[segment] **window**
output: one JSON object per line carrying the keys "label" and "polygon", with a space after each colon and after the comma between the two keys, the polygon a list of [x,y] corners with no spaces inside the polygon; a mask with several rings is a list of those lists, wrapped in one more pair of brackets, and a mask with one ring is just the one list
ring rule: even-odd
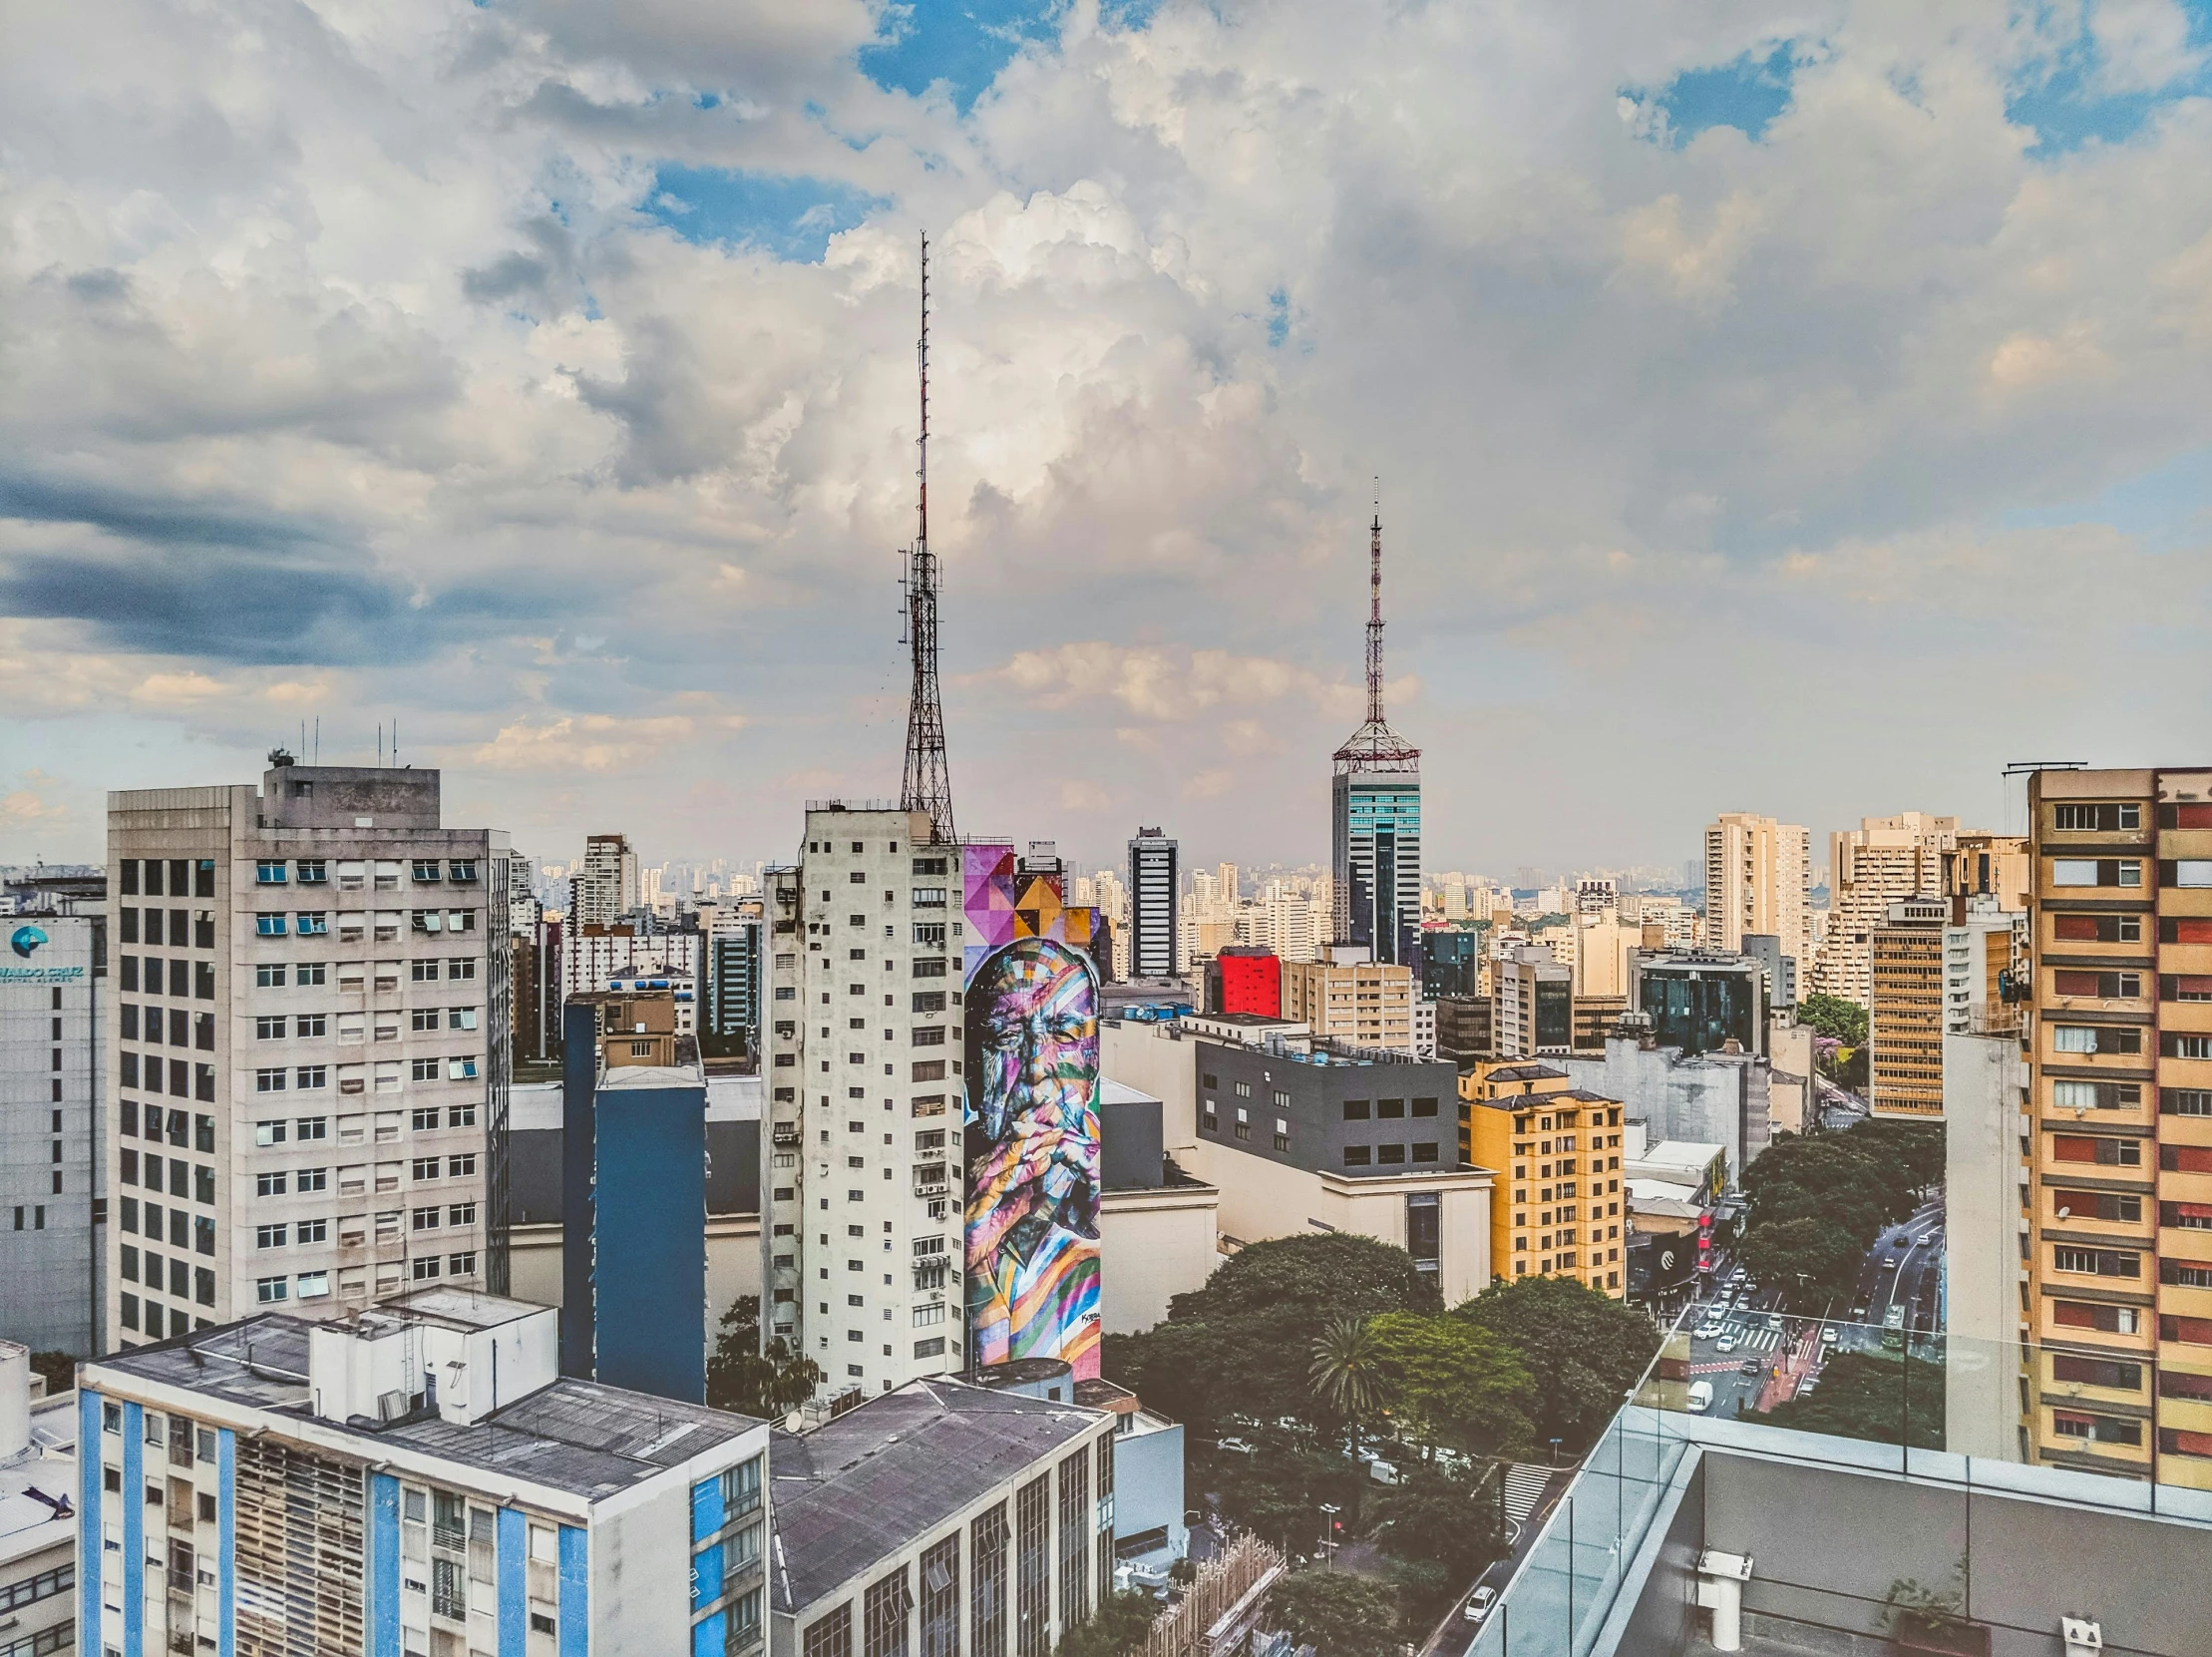
{"label": "window", "polygon": [[1402,1144],[1384,1144],[1376,1146],[1376,1160],[1378,1164],[1403,1164],[1406,1159],[1406,1147]]}
{"label": "window", "polygon": [[1433,1097],[1417,1097],[1412,1100],[1412,1115],[1417,1118],[1422,1117],[1435,1117],[1438,1113],[1438,1100]]}
{"label": "window", "polygon": [[2141,826],[2141,806],[2136,803],[2069,803],[2053,805],[2052,829],[2064,832],[2114,832],[2139,830]]}
{"label": "window", "polygon": [[326,936],[329,931],[328,916],[326,912],[298,912],[296,918],[298,934],[302,936]]}
{"label": "window", "polygon": [[460,883],[473,883],[479,879],[477,860],[472,859],[449,860],[448,869],[450,881]]}
{"label": "window", "polygon": [[256,1196],[261,1197],[279,1196],[286,1195],[288,1176],[284,1171],[256,1174]]}
{"label": "window", "polygon": [[255,1245],[257,1249],[264,1249],[285,1246],[287,1239],[287,1225],[279,1224],[257,1226],[255,1232]]}
{"label": "window", "polygon": [[2061,1188],[2053,1188],[2050,1194],[2053,1217],[2078,1222],[2091,1219],[2127,1223],[2140,1223],[2142,1216],[2142,1198],[2136,1194]]}
{"label": "window", "polygon": [[443,1220],[443,1209],[439,1206],[434,1205],[413,1209],[411,1213],[411,1229],[418,1232],[441,1227]]}
{"label": "window", "polygon": [[2169,1032],[2161,1034],[2161,1055],[2168,1057],[2194,1059],[2212,1059],[2212,1035],[2195,1035]]}
{"label": "window", "polygon": [[2055,1435],[2093,1442],[2133,1446],[2141,1443],[2141,1422],[2053,1411],[2052,1428]]}
{"label": "window", "polygon": [[439,1060],[433,1057],[419,1057],[411,1060],[411,1079],[415,1081],[432,1081],[439,1078]]}
{"label": "window", "polygon": [[2169,1088],[2161,1090],[2161,1109],[2163,1113],[2203,1117],[2212,1117],[2212,1089]]}
{"label": "window", "polygon": [[328,882],[327,863],[321,859],[302,859],[296,863],[296,876],[300,884],[323,884]]}
{"label": "window", "polygon": [[281,1039],[286,1036],[287,1020],[281,1016],[260,1016],[255,1019],[255,1039]]}
{"label": "window", "polygon": [[289,1292],[289,1279],[282,1276],[257,1279],[256,1284],[256,1299],[261,1305],[287,1301]]}
{"label": "window", "polygon": [[443,1271],[443,1260],[439,1257],[434,1255],[414,1258],[411,1263],[411,1280],[421,1281],[439,1278]]}
{"label": "window", "polygon": [[2051,884],[2055,887],[2140,888],[2142,884],[2142,863],[2135,859],[2078,859],[2058,858],[2051,861]]}
{"label": "window", "polygon": [[295,1136],[299,1142],[305,1142],[323,1140],[327,1137],[327,1118],[321,1117],[297,1118],[294,1124]]}
{"label": "window", "polygon": [[2212,1262],[2197,1262],[2169,1257],[2160,1260],[2159,1281],[2163,1284],[2195,1288],[2212,1288]]}
{"label": "window", "polygon": [[2076,1026],[2056,1025],[2052,1027],[2053,1050],[2063,1053],[2099,1054],[2139,1054],[2142,1049],[2142,1034],[2139,1028],[2110,1026]]}
{"label": "window", "polygon": [[447,1078],[456,1080],[475,1079],[478,1075],[478,1060],[476,1055],[450,1057],[447,1062]]}
{"label": "window", "polygon": [[2135,1334],[2140,1332],[2140,1313],[2136,1308],[2058,1300],[2051,1303],[2052,1321],[2062,1327],[2089,1329],[2104,1333]]}
{"label": "window", "polygon": [[2160,979],[2160,998],[2169,1002],[2212,1002],[2212,975],[2162,975]]}
{"label": "window", "polygon": [[448,1209],[447,1220],[448,1226],[465,1228],[475,1225],[477,1216],[477,1205],[473,1202],[451,1204]]}
{"label": "window", "polygon": [[320,1192],[327,1190],[328,1168],[317,1167],[295,1170],[295,1189],[302,1194]]}
{"label": "window", "polygon": [[2139,999],[2142,995],[2142,978],[2138,972],[2102,972],[2058,970],[2053,973],[2053,991],[2057,996],[2105,999]]}
{"label": "window", "polygon": [[2055,941],[2066,942],[2133,943],[2141,941],[2141,916],[2102,916],[2059,914],[2052,918],[2052,935]]}
{"label": "window", "polygon": [[425,1131],[436,1130],[440,1125],[440,1110],[435,1106],[413,1108],[410,1117],[410,1127],[412,1131]]}
{"label": "window", "polygon": [[282,860],[259,860],[256,864],[255,878],[256,884],[261,886],[285,884],[287,879],[287,864]]}
{"label": "window", "polygon": [[285,964],[258,964],[255,969],[255,985],[260,988],[280,988],[286,985],[287,969]]}
{"label": "window", "polygon": [[1412,1146],[1412,1160],[1417,1163],[1422,1162],[1433,1163],[1439,1161],[1439,1144],[1435,1142],[1415,1142]]}
{"label": "window", "polygon": [[442,1158],[435,1156],[413,1158],[411,1165],[411,1178],[417,1181],[425,1181],[436,1180],[442,1177],[443,1163]]}
{"label": "window", "polygon": [[1342,1119],[1348,1121],[1361,1121],[1369,1119],[1370,1112],[1369,1101],[1364,1099],[1344,1099],[1342,1103]]}
{"label": "window", "polygon": [[2051,1158],[2057,1161],[2087,1163],[2115,1166],[2139,1166],[2141,1162],[2141,1144],[2140,1140],[2066,1135],[2053,1135]]}
{"label": "window", "polygon": [[298,963],[295,968],[295,983],[302,988],[323,986],[327,980],[327,963]]}
{"label": "window", "polygon": [[433,859],[414,859],[412,865],[413,879],[419,883],[436,883],[442,880],[442,869],[439,860]]}
{"label": "window", "polygon": [[2135,1083],[2108,1083],[2061,1079],[2052,1081],[2052,1105],[2062,1109],[2133,1109],[2141,1106],[2141,1087]]}
{"label": "window", "polygon": [[295,1073],[295,1085],[299,1090],[318,1090],[327,1087],[327,1066],[319,1064],[297,1066]]}
{"label": "window", "polygon": [[264,1147],[284,1143],[286,1139],[288,1124],[283,1119],[258,1121],[255,1126],[255,1145]]}
{"label": "window", "polygon": [[1405,1101],[1401,1098],[1383,1098],[1376,1101],[1376,1116],[1381,1119],[1403,1119],[1405,1112]]}
{"label": "window", "polygon": [[419,1008],[411,1011],[411,1028],[416,1032],[436,1031],[439,1027],[440,1010],[433,1008]]}
{"label": "window", "polygon": [[450,1155],[447,1160],[447,1168],[448,1176],[454,1178],[472,1177],[476,1174],[477,1164],[477,1157],[476,1153]]}
{"label": "window", "polygon": [[2052,1256],[2054,1270],[2078,1274],[2135,1278],[2140,1275],[2140,1256],[2132,1252],[2115,1250],[2102,1250],[2063,1246],[2054,1246]]}
{"label": "window", "polygon": [[2160,862],[2161,884],[2168,887],[2195,889],[2212,888],[2212,860],[2170,860]]}
{"label": "window", "polygon": [[447,1127],[454,1128],[473,1126],[476,1121],[476,1106],[472,1103],[448,1107]]}

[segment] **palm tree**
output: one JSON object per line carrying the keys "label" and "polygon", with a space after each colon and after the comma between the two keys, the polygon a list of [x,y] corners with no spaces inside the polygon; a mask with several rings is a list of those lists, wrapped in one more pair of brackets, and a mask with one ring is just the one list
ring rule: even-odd
{"label": "palm tree", "polygon": [[1314,1393],[1350,1425],[1352,1455],[1357,1456],[1359,1422],[1377,1413],[1384,1400],[1381,1351],[1367,1320],[1355,1318],[1336,1319],[1313,1345],[1309,1377]]}

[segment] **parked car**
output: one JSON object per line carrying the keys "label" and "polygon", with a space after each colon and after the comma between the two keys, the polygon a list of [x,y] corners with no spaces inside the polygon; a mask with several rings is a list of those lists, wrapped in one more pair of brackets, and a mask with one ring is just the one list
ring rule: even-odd
{"label": "parked car", "polygon": [[1756,1358],[1745,1358],[1739,1365],[1739,1374],[1746,1376],[1756,1376],[1761,1368],[1761,1362]]}
{"label": "parked car", "polygon": [[1368,1460],[1367,1464],[1370,1477],[1376,1482],[1388,1485],[1395,1485],[1400,1482],[1398,1470],[1395,1464],[1379,1457]]}
{"label": "parked car", "polygon": [[1485,1585],[1477,1588],[1468,1600],[1463,1613],[1464,1619],[1469,1622],[1480,1622],[1495,1602],[1497,1595],[1495,1588]]}
{"label": "parked car", "polygon": [[1247,1440],[1236,1437],[1226,1437],[1217,1440],[1215,1447],[1218,1452],[1246,1455],[1256,1454],[1256,1448]]}
{"label": "parked car", "polygon": [[1823,1327],[1820,1338],[1823,1345],[1834,1345],[1838,1340],[1838,1332],[1832,1324]]}

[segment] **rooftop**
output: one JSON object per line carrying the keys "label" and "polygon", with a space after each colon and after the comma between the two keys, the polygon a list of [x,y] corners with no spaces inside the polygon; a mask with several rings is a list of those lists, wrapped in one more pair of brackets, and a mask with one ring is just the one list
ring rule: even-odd
{"label": "rooftop", "polygon": [[882,1395],[804,1435],[775,1434],[770,1454],[773,1498],[785,1569],[775,1573],[778,1610],[802,1609],[923,1534],[945,1528],[949,1518],[1099,1427],[1102,1412],[939,1379],[919,1381]]}
{"label": "rooftop", "polygon": [[[272,1314],[108,1356],[95,1369],[172,1387],[295,1421],[301,1431],[339,1434],[359,1441],[361,1457],[374,1460],[396,1446],[486,1472],[529,1481],[596,1501],[675,1466],[761,1425],[750,1418],[563,1377],[473,1424],[405,1418],[385,1426],[316,1418],[309,1409],[309,1332],[350,1320],[313,1320],[290,1314]],[[444,1289],[375,1308],[361,1318],[388,1317],[402,1307],[428,1319],[473,1319],[467,1327],[489,1328],[518,1306],[526,1316],[540,1308]],[[474,1314],[448,1302],[479,1302]]]}
{"label": "rooftop", "polygon": [[0,1462],[0,1567],[55,1547],[73,1544],[77,1529],[72,1506],[77,1479],[75,1450],[77,1436],[76,1394],[68,1392],[53,1399],[31,1402],[29,1419],[30,1445],[25,1452]]}

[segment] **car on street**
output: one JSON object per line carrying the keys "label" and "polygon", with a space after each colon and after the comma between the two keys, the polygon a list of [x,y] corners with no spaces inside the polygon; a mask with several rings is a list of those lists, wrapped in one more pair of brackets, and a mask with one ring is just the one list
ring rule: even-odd
{"label": "car on street", "polygon": [[1706,1381],[1697,1381],[1690,1386],[1686,1400],[1686,1409],[1692,1413],[1702,1413],[1710,1408],[1714,1396],[1711,1384]]}
{"label": "car on street", "polygon": [[1737,1343],[1732,1335],[1725,1335],[1715,1343],[1715,1352],[1725,1355],[1734,1351]]}
{"label": "car on street", "polygon": [[1901,1256],[1885,1256],[1881,1263],[1883,1270],[1896,1271],[1901,1263]]}
{"label": "car on street", "polygon": [[1492,1587],[1485,1585],[1477,1588],[1468,1600],[1463,1613],[1464,1619],[1469,1622],[1480,1622],[1497,1599],[1497,1591]]}
{"label": "car on street", "polygon": [[1746,1376],[1756,1376],[1761,1368],[1760,1360],[1753,1358],[1746,1358],[1738,1366],[1739,1374]]}
{"label": "car on street", "polygon": [[1694,1332],[1695,1339],[1710,1340],[1718,1337],[1724,1332],[1726,1325],[1717,1321],[1708,1321],[1697,1326]]}
{"label": "car on street", "polygon": [[1217,1440],[1215,1449],[1220,1452],[1247,1455],[1257,1454],[1255,1447],[1247,1440],[1236,1437],[1226,1437]]}
{"label": "car on street", "polygon": [[1820,1339],[1823,1345],[1834,1345],[1838,1340],[1838,1333],[1834,1325],[1827,1325],[1822,1328]]}

